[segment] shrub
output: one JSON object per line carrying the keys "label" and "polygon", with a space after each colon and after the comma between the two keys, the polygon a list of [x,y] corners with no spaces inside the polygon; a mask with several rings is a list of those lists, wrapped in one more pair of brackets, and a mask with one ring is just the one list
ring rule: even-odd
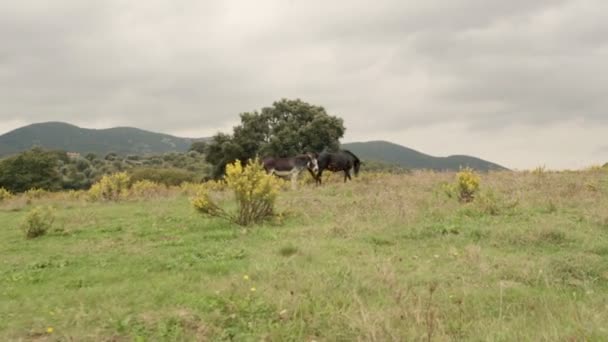
{"label": "shrub", "polygon": [[100,181],[94,184],[88,192],[90,201],[108,200],[117,201],[127,192],[130,182],[130,178],[126,171],[109,175],[103,176]]}
{"label": "shrub", "polygon": [[258,223],[274,215],[274,205],[281,185],[281,181],[275,177],[266,173],[257,159],[250,161],[244,168],[239,160],[226,166],[226,170],[225,181],[226,187],[233,191],[237,204],[237,211],[233,214],[227,212],[221,208],[209,197],[209,193],[207,188],[203,187],[191,202],[194,207],[200,212],[207,215],[226,218],[240,225],[246,226],[254,223]]}
{"label": "shrub", "polygon": [[129,191],[129,197],[140,198],[147,198],[160,195],[168,189],[163,185],[147,180],[141,180],[141,181],[134,182]]}
{"label": "shrub", "polygon": [[191,203],[195,208],[198,211],[203,214],[214,217],[221,217],[229,220],[234,221],[234,217],[225,211],[220,207],[210,198],[208,190],[202,187],[197,193],[195,197],[191,199]]}
{"label": "shrub", "polygon": [[79,200],[83,198],[83,197],[86,193],[86,191],[80,190],[68,190],[66,193],[68,199],[71,200]]}
{"label": "shrub", "polygon": [[2,187],[0,187],[0,202],[7,200],[10,200],[13,196],[13,194],[9,191]]}
{"label": "shrub", "polygon": [[237,201],[238,213],[236,223],[243,225],[248,225],[255,222],[258,222],[272,216],[274,208],[274,204],[280,188],[281,182],[275,177],[266,173],[258,159],[250,160],[248,164],[244,168],[239,160],[226,166],[226,173],[225,180],[228,188],[233,190]]}
{"label": "shrub", "polygon": [[475,171],[469,168],[465,168],[458,172],[456,177],[457,179],[456,187],[459,200],[463,202],[471,202],[474,198],[479,189],[480,185],[480,177],[475,172]]}
{"label": "shrub", "polygon": [[179,186],[180,188],[181,193],[185,195],[196,195],[200,190],[204,189],[204,185],[201,183],[188,182],[184,182]]}
{"label": "shrub", "polygon": [[25,218],[22,224],[22,228],[24,232],[27,239],[35,238],[43,235],[50,229],[54,221],[55,217],[53,210],[49,207],[36,207],[29,212]]}
{"label": "shrub", "polygon": [[48,193],[46,190],[37,188],[33,188],[26,191],[25,194],[28,203],[32,203],[30,202],[35,199],[39,199],[43,197]]}
{"label": "shrub", "polygon": [[204,183],[203,184],[204,187],[212,191],[223,191],[227,189],[227,183],[223,180],[219,179],[221,180],[209,180]]}
{"label": "shrub", "polygon": [[32,188],[39,188],[49,190],[59,190],[61,187],[61,176],[58,171],[60,160],[67,161],[59,158],[65,157],[65,153],[61,154],[53,151],[44,150],[40,148],[34,148],[30,150],[23,152],[11,157],[0,160],[0,185],[13,193],[23,192]]}

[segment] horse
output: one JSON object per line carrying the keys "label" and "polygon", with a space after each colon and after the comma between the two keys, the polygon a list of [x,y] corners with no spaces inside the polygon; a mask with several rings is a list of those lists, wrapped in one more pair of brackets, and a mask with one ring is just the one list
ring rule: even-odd
{"label": "horse", "polygon": [[317,173],[319,169],[317,160],[314,154],[309,153],[294,156],[294,157],[281,158],[267,157],[262,160],[263,166],[267,173],[282,177],[291,177],[292,189],[296,189],[296,184],[297,178],[304,169],[306,169],[313,174]]}
{"label": "horse", "polygon": [[344,171],[344,183],[347,179],[351,180],[350,170],[354,169],[355,176],[358,176],[361,163],[358,157],[348,150],[341,150],[335,153],[327,152],[323,152],[317,157],[318,165],[318,171],[315,178],[317,184],[321,184],[321,177],[324,170],[329,170],[333,172]]}

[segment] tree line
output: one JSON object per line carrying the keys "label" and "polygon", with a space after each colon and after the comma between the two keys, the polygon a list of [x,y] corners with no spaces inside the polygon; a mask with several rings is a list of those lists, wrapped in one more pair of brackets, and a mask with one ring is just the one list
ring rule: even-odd
{"label": "tree line", "polygon": [[146,179],[167,185],[178,185],[185,181],[192,182],[199,182],[210,173],[210,166],[204,161],[204,157],[196,151],[181,153],[176,152],[159,155],[140,156],[136,155],[121,156],[111,152],[102,157],[91,153],[81,156],[68,155],[67,151],[50,150],[39,147],[35,147],[29,150],[7,158],[0,160],[0,187],[15,193],[23,192],[35,188],[51,191],[66,190],[87,190],[104,175],[125,171],[129,173],[133,181]]}
{"label": "tree line", "polygon": [[22,192],[34,188],[38,188],[52,191],[72,189],[87,189],[104,175],[122,171],[129,171],[132,175],[131,179],[146,179],[169,185],[176,185],[184,181],[200,181],[209,177],[218,178],[223,175],[227,164],[236,160],[245,162],[249,159],[270,155],[278,157],[284,157],[306,152],[318,152],[337,149],[345,131],[342,119],[328,114],[323,107],[309,104],[299,99],[293,100],[283,99],[257,111],[240,113],[240,125],[236,126],[231,134],[218,133],[207,142],[194,142],[188,152],[146,156],[129,155],[124,157],[111,152],[102,157],[91,153],[81,156],[68,155],[67,151],[51,150],[37,147],[10,157],[0,160],[0,186],[12,192]]}

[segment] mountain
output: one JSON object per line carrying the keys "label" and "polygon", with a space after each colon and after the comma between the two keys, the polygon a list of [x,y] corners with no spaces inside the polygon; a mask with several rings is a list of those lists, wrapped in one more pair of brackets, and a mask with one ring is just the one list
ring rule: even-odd
{"label": "mountain", "polygon": [[474,157],[463,155],[454,155],[446,157],[438,157],[430,156],[409,148],[386,141],[371,141],[367,142],[355,142],[342,144],[342,148],[349,150],[363,160],[372,160],[401,166],[410,169],[456,170],[467,166],[480,171],[495,170],[506,170],[506,168],[500,165]]}
{"label": "mountain", "polygon": [[[207,139],[197,139],[183,138],[127,127],[120,127],[105,129],[88,129],[61,122],[47,122],[29,125],[17,129],[0,136],[0,157],[24,151],[36,145],[51,149],[57,149],[84,154],[91,152],[101,156],[113,152],[123,155],[134,154],[140,155],[149,153],[156,154],[175,151],[186,152],[194,141]],[[349,149],[363,160],[371,160],[387,164],[391,164],[412,169],[457,170],[462,166],[467,166],[479,170],[501,170],[506,168],[499,165],[474,157],[459,155],[444,157],[433,157],[403,146],[384,141],[346,143],[341,146],[345,149]]]}
{"label": "mountain", "polygon": [[181,138],[165,134],[156,133],[129,127],[119,127],[107,129],[88,129],[61,122],[48,122],[29,125],[19,128],[0,136],[0,157],[26,150],[36,145],[51,149],[59,149],[71,152],[77,152],[82,154],[91,152],[100,155],[104,155],[110,152],[114,152],[122,155],[133,154],[160,153],[175,151],[187,151],[191,144],[196,139]]}

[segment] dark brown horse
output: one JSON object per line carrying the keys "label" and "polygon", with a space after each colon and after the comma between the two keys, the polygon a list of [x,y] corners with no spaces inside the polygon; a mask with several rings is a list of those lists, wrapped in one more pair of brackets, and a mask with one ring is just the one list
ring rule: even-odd
{"label": "dark brown horse", "polygon": [[348,150],[341,150],[335,153],[323,152],[317,157],[318,165],[318,171],[316,174],[316,180],[317,184],[321,184],[321,178],[324,170],[329,170],[333,172],[344,171],[344,183],[347,179],[351,180],[350,170],[353,169],[356,177],[358,175],[361,163],[358,157]]}
{"label": "dark brown horse", "polygon": [[304,169],[308,169],[312,174],[316,174],[319,169],[317,161],[314,154],[310,153],[298,155],[293,157],[283,158],[266,157],[261,161],[267,173],[276,175],[280,177],[290,177],[292,184],[292,189],[296,187],[297,178]]}

